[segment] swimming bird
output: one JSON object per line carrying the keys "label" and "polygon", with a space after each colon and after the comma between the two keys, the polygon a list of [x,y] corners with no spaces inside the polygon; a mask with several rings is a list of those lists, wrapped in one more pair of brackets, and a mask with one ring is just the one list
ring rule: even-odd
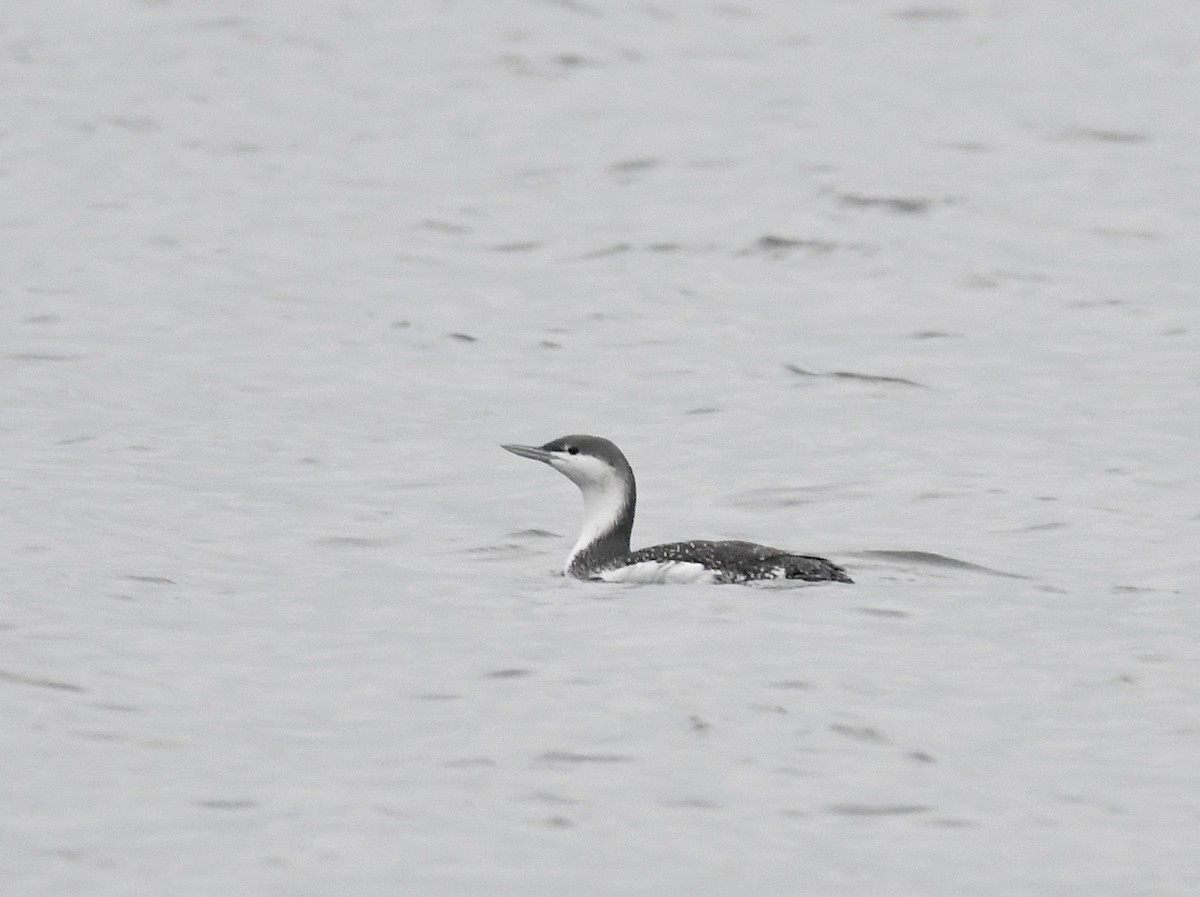
{"label": "swimming bird", "polygon": [[636,485],[632,468],[622,451],[608,439],[587,435],[566,435],[539,447],[514,444],[501,445],[510,453],[545,463],[567,477],[581,489],[584,503],[584,518],[580,536],[565,563],[564,574],[578,579],[623,582],[693,582],[736,583],[776,579],[852,582],[843,568],[823,558],[801,555],[746,541],[689,541],[663,544],[631,551],[630,542],[636,503]]}

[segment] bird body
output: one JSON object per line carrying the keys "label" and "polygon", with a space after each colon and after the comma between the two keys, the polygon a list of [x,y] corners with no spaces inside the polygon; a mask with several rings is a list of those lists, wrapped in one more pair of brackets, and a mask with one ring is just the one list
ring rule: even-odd
{"label": "bird body", "polygon": [[629,462],[619,448],[606,438],[584,435],[567,435],[541,446],[509,445],[501,446],[514,454],[546,463],[573,481],[581,491],[584,503],[584,518],[580,535],[565,564],[564,574],[580,579],[622,582],[697,582],[736,583],[776,579],[852,582],[841,567],[823,558],[795,554],[760,544],[733,540],[719,541],[699,540],[661,544],[633,551],[629,548],[636,504],[636,483]]}

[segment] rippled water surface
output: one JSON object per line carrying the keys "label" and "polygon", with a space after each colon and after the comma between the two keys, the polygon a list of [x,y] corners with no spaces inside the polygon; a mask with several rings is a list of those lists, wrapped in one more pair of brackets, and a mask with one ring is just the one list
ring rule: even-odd
{"label": "rippled water surface", "polygon": [[[28,895],[218,894],[1192,895],[1200,888],[1200,503],[1196,447],[1200,437],[1200,197],[1197,59],[1189,4],[1026,4],[537,2],[296,5],[263,3],[14,3],[0,32],[0,184],[0,449],[2,453],[0,671],[4,893]],[[569,431],[603,434],[623,446],[640,478],[636,545],[683,538],[745,538],[824,555],[847,566],[857,584],[786,588],[582,585],[556,575],[577,533],[579,496],[563,477],[500,451],[499,442],[540,443]]]}

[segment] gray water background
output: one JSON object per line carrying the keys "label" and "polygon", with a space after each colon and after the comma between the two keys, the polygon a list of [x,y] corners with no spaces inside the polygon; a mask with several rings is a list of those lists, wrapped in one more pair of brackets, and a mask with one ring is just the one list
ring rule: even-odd
{"label": "gray water background", "polygon": [[[0,410],[0,674],[4,893],[25,895],[212,894],[1195,894],[1200,820],[1200,488],[1200,303],[1200,88],[1196,14],[1189,3],[905,3],[459,2],[8,4],[0,29]],[[582,430],[623,445],[640,477],[638,544],[689,537],[748,538],[830,556],[850,567],[856,586],[792,589],[579,585],[556,576],[578,526],[578,495],[566,480],[497,448]]]}

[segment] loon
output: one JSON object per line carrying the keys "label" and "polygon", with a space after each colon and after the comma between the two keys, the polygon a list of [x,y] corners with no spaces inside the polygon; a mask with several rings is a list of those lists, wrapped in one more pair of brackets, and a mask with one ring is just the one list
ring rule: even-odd
{"label": "loon", "polygon": [[734,583],[778,579],[853,582],[843,568],[823,558],[795,554],[767,546],[741,541],[689,541],[663,544],[631,551],[630,542],[636,503],[636,488],[633,470],[622,451],[610,440],[590,435],[566,435],[539,447],[514,444],[501,445],[504,449],[518,456],[544,462],[576,483],[583,495],[584,519],[580,537],[567,559],[563,574],[579,579],[618,582],[691,582]]}

